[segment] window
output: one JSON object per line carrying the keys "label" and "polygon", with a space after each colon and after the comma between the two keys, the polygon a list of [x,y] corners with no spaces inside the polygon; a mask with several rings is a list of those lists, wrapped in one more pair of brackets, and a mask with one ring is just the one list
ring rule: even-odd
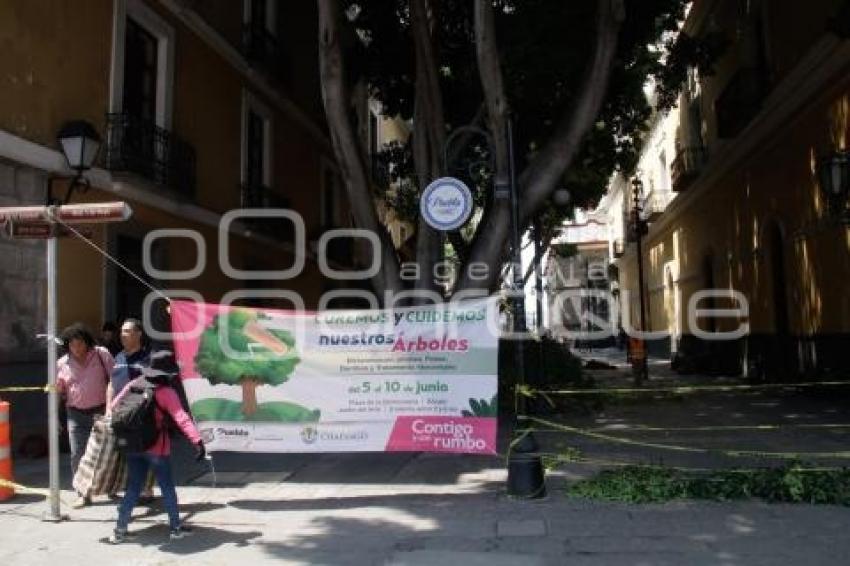
{"label": "window", "polygon": [[254,111],[249,109],[247,118],[246,165],[245,177],[247,185],[254,186],[265,185],[264,164],[265,143],[264,140],[265,124],[263,118]]}
{"label": "window", "polygon": [[158,51],[157,39],[140,25],[133,20],[128,18],[126,24],[123,100],[123,111],[135,117],[153,123],[156,115],[156,95]]}
{"label": "window", "polygon": [[243,6],[243,53],[248,60],[253,62],[268,63],[277,55],[277,48],[276,37],[277,5],[274,0],[245,0]]}
{"label": "window", "polygon": [[249,92],[245,92],[243,96],[242,168],[242,184],[251,187],[269,187],[272,183],[271,145],[272,141],[272,111]]}
{"label": "window", "polygon": [[171,122],[175,32],[170,25],[140,0],[116,0],[113,27],[112,61],[109,111],[114,114],[126,113],[164,129],[170,128]]}
{"label": "window", "polygon": [[272,35],[276,35],[277,5],[276,0],[244,0],[243,7],[243,23],[263,29]]}

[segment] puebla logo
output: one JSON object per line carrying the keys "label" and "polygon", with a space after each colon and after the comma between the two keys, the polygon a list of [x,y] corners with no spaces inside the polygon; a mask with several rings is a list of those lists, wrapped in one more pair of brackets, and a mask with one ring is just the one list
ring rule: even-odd
{"label": "puebla logo", "polygon": [[430,183],[423,193],[420,202],[421,213],[426,222],[434,229],[442,231],[450,231],[458,228],[468,220],[472,210],[472,196],[468,187],[460,180],[450,177],[442,177]]}

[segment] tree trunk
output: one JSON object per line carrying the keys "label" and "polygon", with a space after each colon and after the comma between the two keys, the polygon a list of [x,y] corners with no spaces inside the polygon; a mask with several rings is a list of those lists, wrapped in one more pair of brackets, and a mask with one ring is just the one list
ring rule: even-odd
{"label": "tree trunk", "polygon": [[323,101],[334,152],[348,193],[348,199],[357,227],[377,234],[381,242],[380,257],[380,270],[371,280],[380,301],[384,296],[385,291],[396,293],[402,290],[398,258],[391,240],[385,228],[379,221],[359,141],[349,118],[349,93],[344,77],[344,67],[339,26],[340,12],[337,0],[317,0],[319,11],[319,60]]}
{"label": "tree trunk", "polygon": [[[445,126],[442,96],[440,87],[429,16],[429,3],[425,0],[410,0],[411,24],[414,46],[416,70],[416,95],[414,103],[414,124],[413,149],[414,163],[420,190],[424,190],[429,183],[443,174],[442,154],[445,141]],[[421,303],[431,302],[423,298],[425,293],[436,293],[435,298],[442,298],[442,291],[438,286],[433,273],[434,265],[443,258],[442,234],[428,225],[420,215],[417,238],[417,262],[420,268],[420,276],[415,286],[417,293],[416,302]]]}
{"label": "tree trunk", "polygon": [[242,412],[245,417],[251,417],[256,413],[258,408],[256,394],[256,389],[260,383],[258,379],[246,375],[240,382],[242,389]]}
{"label": "tree trunk", "polygon": [[[622,0],[598,0],[596,45],[575,104],[563,116],[554,134],[519,177],[520,227],[524,227],[528,219],[541,208],[557,186],[573,159],[585,134],[595,121],[604,98],[617,46],[617,41],[620,25],[624,18]],[[457,286],[458,290],[485,288],[492,289],[498,285],[499,270],[493,268],[501,264],[509,229],[509,214],[506,206],[495,205],[488,213],[473,243],[470,255],[470,262],[483,262],[491,267],[488,279],[482,282],[470,279],[468,269],[463,269]],[[481,11],[482,31],[486,34],[486,0],[478,0],[482,7],[476,6],[476,17]],[[482,39],[476,41],[486,57],[492,57],[486,53],[494,47]],[[491,85],[483,83],[485,92],[492,90]]]}

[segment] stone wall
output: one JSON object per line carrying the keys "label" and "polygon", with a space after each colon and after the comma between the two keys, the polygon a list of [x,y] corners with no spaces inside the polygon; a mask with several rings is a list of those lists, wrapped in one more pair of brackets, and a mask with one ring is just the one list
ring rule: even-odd
{"label": "stone wall", "polygon": [[[36,338],[36,334],[44,332],[46,321],[46,247],[44,241],[12,240],[0,237],[0,363],[37,361],[44,358],[45,342]],[[46,177],[43,173],[0,162],[0,206],[38,205],[44,202]]]}

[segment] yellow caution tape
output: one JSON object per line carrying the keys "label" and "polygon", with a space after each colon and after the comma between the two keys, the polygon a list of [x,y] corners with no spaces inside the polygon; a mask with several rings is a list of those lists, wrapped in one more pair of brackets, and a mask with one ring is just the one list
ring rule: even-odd
{"label": "yellow caution tape", "polygon": [[[614,432],[621,433],[654,432],[715,432],[749,430],[764,430],[769,431],[811,429],[845,429],[850,428],[850,423],[842,424],[838,423],[810,424],[792,423],[794,424],[766,425],[726,425],[682,427],[659,427],[640,424],[628,425],[628,428],[617,428]],[[592,432],[611,431],[611,427],[596,427],[585,429]],[[549,432],[558,433],[562,431],[546,430],[536,429],[534,433],[545,433]]]}
{"label": "yellow caution tape", "polygon": [[31,493],[46,496],[44,497],[49,497],[50,493],[49,490],[28,487],[23,485],[0,478],[0,487],[9,488],[21,493]]}
{"label": "yellow caution tape", "polygon": [[827,381],[825,382],[815,382],[776,384],[737,385],[719,385],[685,386],[630,388],[577,389],[563,390],[538,390],[532,389],[527,386],[517,386],[516,393],[526,396],[543,395],[584,395],[646,393],[694,393],[704,391],[716,391],[720,392],[731,391],[799,388],[818,387],[850,386],[850,381]]}
{"label": "yellow caution tape", "polygon": [[49,384],[42,386],[22,386],[0,387],[0,393],[11,392],[41,392],[48,393],[55,389],[55,387],[51,387]]}
{"label": "yellow caution tape", "polygon": [[[708,454],[709,453],[720,454],[733,457],[747,457],[801,460],[808,458],[818,459],[823,458],[850,459],[850,451],[830,452],[807,452],[803,453],[785,452],[772,452],[752,450],[704,448],[645,442],[619,437],[570,426],[534,417],[528,417],[528,420],[554,429],[604,441],[634,446],[679,452]],[[526,435],[532,431],[525,431]]]}
{"label": "yellow caution tape", "polygon": [[[16,493],[40,495],[50,499],[51,494],[49,489],[33,488],[0,478],[0,487],[9,488],[13,489]],[[70,504],[60,496],[60,501],[66,505]]]}

